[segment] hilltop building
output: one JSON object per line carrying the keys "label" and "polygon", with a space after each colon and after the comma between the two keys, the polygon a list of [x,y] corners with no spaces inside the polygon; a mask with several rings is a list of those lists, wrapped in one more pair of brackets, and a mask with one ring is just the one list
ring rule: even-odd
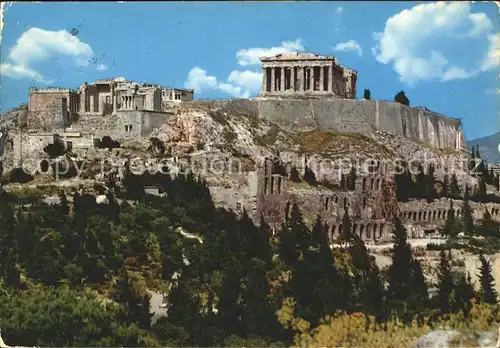
{"label": "hilltop building", "polygon": [[307,97],[332,97],[352,99],[356,97],[356,87],[357,71],[341,66],[333,56],[324,56],[316,54],[294,52],[280,54],[270,57],[261,58],[263,73],[263,81],[261,97],[291,96],[294,97],[300,96]]}

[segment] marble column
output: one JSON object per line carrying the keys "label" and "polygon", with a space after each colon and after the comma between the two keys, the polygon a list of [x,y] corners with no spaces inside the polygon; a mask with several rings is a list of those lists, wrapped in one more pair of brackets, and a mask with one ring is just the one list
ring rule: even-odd
{"label": "marble column", "polygon": [[309,78],[310,76],[310,88],[308,88],[312,91],[314,91],[314,69],[315,71],[314,67],[309,67],[310,74]]}
{"label": "marble column", "polygon": [[89,102],[90,102],[90,106],[88,107],[90,107],[89,112],[94,112],[94,103],[95,95],[90,95]]}
{"label": "marble column", "polygon": [[114,86],[114,84],[111,88],[111,101],[112,105],[113,113],[115,113],[117,109],[117,103],[116,92]]}
{"label": "marble column", "polygon": [[290,89],[293,91],[295,91],[295,67],[292,66],[291,68],[290,77]]}
{"label": "marble column", "polygon": [[267,92],[267,68],[264,68],[263,71],[263,77],[262,90],[263,94],[265,92]]}
{"label": "marble column", "polygon": [[332,66],[328,66],[328,92],[333,92],[333,68]]}
{"label": "marble column", "polygon": [[85,113],[86,111],[86,90],[87,89],[83,88],[80,94],[80,111],[81,113]]}
{"label": "marble column", "polygon": [[281,67],[280,80],[280,90],[282,93],[285,89],[285,68],[283,67]]}
{"label": "marble column", "polygon": [[305,68],[303,67],[297,67],[298,71],[299,79],[298,78],[299,86],[299,91],[303,92],[305,88]]}
{"label": "marble column", "polygon": [[322,65],[320,68],[320,76],[319,87],[319,91],[324,91],[324,68]]}
{"label": "marble column", "polygon": [[277,68],[273,67],[271,69],[271,90],[269,91],[274,92],[275,92],[275,76],[276,78],[275,69]]}

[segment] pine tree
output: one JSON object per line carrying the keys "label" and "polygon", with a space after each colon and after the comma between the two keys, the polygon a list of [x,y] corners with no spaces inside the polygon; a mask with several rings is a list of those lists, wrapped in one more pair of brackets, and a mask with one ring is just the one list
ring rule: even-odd
{"label": "pine tree", "polygon": [[436,199],[437,197],[437,191],[435,185],[435,169],[433,165],[431,164],[428,168],[428,170],[426,178],[425,190],[427,202],[430,203]]}
{"label": "pine tree", "polygon": [[388,271],[388,281],[389,285],[388,292],[388,297],[392,306],[401,317],[406,321],[410,320],[415,315],[420,312],[425,304],[427,297],[427,286],[424,279],[420,263],[413,258],[411,247],[407,241],[407,231],[397,217],[394,222],[393,239],[394,245],[392,259],[392,263]]}
{"label": "pine tree", "polygon": [[290,180],[294,182],[301,182],[301,180],[298,172],[296,167],[294,166],[291,167],[290,176]]}
{"label": "pine tree", "polygon": [[450,194],[450,187],[449,178],[447,174],[446,174],[443,181],[441,195],[439,196],[443,197],[448,198]]}
{"label": "pine tree", "polygon": [[455,218],[455,213],[454,209],[453,202],[454,201],[450,200],[450,205],[446,220],[442,232],[445,235],[451,238],[455,238],[458,234],[459,232],[456,219]]}
{"label": "pine tree", "polygon": [[467,318],[469,314],[472,307],[472,300],[476,297],[474,289],[471,280],[469,273],[466,278],[465,273],[461,273],[454,279],[455,285],[454,295],[451,302],[452,310],[454,312],[461,310],[463,313],[465,318]]}
{"label": "pine tree", "polygon": [[364,98],[365,100],[369,100],[371,99],[370,95],[370,91],[369,89],[365,89],[364,92]]}
{"label": "pine tree", "polygon": [[483,254],[479,254],[479,261],[481,262],[480,273],[479,277],[481,286],[480,294],[480,298],[482,302],[490,304],[497,304],[498,300],[498,295],[495,289],[491,263],[487,260]]}
{"label": "pine tree", "polygon": [[440,255],[440,259],[438,267],[438,294],[437,298],[439,307],[442,313],[449,313],[451,309],[451,305],[450,301],[451,295],[454,289],[453,277],[451,271],[451,254],[449,259],[444,250],[441,250]]}
{"label": "pine tree", "polygon": [[304,181],[313,186],[317,186],[317,181],[314,172],[307,166],[306,165],[303,179]]}
{"label": "pine tree", "polygon": [[415,198],[419,198],[422,199],[427,198],[427,178],[424,172],[423,168],[421,164],[419,164],[418,167],[418,172],[416,176],[415,177]]}
{"label": "pine tree", "polygon": [[150,296],[146,291],[146,285],[142,281],[130,276],[129,272],[125,266],[123,266],[120,272],[120,278],[117,284],[117,299],[124,307],[128,318],[131,322],[135,322],[138,326],[144,329],[148,329],[150,326],[150,322],[152,315],[149,310]]}
{"label": "pine tree", "polygon": [[478,181],[478,189],[475,195],[475,199],[481,202],[484,202],[486,199],[487,195],[487,191],[486,184],[483,178],[481,176]]}
{"label": "pine tree", "polygon": [[352,166],[351,171],[350,171],[347,185],[348,190],[353,191],[355,190],[356,181],[357,179],[357,175],[355,166]]}
{"label": "pine tree", "polygon": [[462,218],[463,228],[466,235],[472,236],[474,232],[474,228],[473,213],[469,200],[469,189],[467,184],[465,187],[463,200],[462,205]]}
{"label": "pine tree", "polygon": [[20,273],[18,267],[20,248],[16,225],[15,217],[13,207],[8,203],[0,203],[0,260],[2,261],[0,264],[0,277],[3,277],[8,285],[16,287],[20,285]]}
{"label": "pine tree", "polygon": [[480,226],[476,227],[478,230],[478,234],[483,236],[486,237],[494,237],[499,236],[500,223],[493,221],[490,213],[486,207],[483,215],[483,219],[480,222]]}
{"label": "pine tree", "polygon": [[451,179],[450,190],[451,198],[456,199],[460,199],[462,195],[461,189],[458,183],[458,182],[457,178],[455,174],[453,174]]}
{"label": "pine tree", "polygon": [[350,242],[352,238],[352,225],[348,212],[348,210],[347,205],[344,209],[344,215],[342,219],[342,228],[339,232],[340,236],[339,237],[341,243],[345,243],[346,244]]}
{"label": "pine tree", "polygon": [[353,290],[351,294],[352,311],[358,311],[375,315],[378,319],[382,319],[387,315],[384,300],[384,289],[379,269],[373,257],[369,255],[368,250],[364,242],[359,236],[353,235],[349,246],[347,250],[351,260],[353,271],[352,284],[353,282]]}

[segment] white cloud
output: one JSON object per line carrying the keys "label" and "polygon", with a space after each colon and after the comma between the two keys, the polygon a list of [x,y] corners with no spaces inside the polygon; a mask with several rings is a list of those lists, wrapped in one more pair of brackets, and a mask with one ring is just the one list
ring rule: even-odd
{"label": "white cloud", "polygon": [[188,74],[187,80],[184,84],[185,88],[192,88],[199,92],[206,90],[217,90],[225,92],[233,97],[242,98],[247,98],[256,93],[260,90],[260,86],[262,82],[262,74],[258,72],[246,71],[239,71],[235,70],[230,73],[227,79],[227,82],[219,82],[215,76],[208,75],[206,70],[199,67],[194,67]]}
{"label": "white cloud", "polygon": [[6,76],[21,78],[33,78],[43,82],[45,81],[42,75],[29,66],[33,63],[46,60],[58,55],[61,55],[75,59],[75,63],[82,66],[88,65],[93,52],[90,45],[81,41],[75,36],[64,30],[56,31],[45,30],[34,27],[29,29],[21,35],[14,46],[9,53],[9,57],[12,63],[4,63],[2,71],[7,71]]}
{"label": "white cloud", "polygon": [[256,47],[252,48],[239,50],[236,54],[236,57],[239,65],[243,66],[256,65],[260,65],[260,58],[265,57],[276,55],[282,53],[301,51],[304,51],[304,47],[302,43],[300,37],[294,41],[282,41],[281,45],[276,47],[266,48],[260,48]]}
{"label": "white cloud", "polygon": [[194,89],[198,92],[201,92],[205,88],[211,89],[217,86],[217,77],[207,75],[207,71],[198,67],[194,67],[189,71],[187,80],[184,84],[185,88]]}
{"label": "white cloud", "polygon": [[[198,93],[204,90],[221,91],[233,97],[240,98],[247,98],[257,94],[260,90],[262,85],[262,73],[259,71],[243,70],[232,70],[224,82],[220,81],[214,76],[208,74],[207,71],[199,67],[193,67],[190,71],[184,85],[187,88],[194,88]],[[293,41],[283,41],[280,46],[268,48],[252,48],[239,50],[236,55],[237,63],[242,66],[247,66],[260,65],[260,58],[288,52],[304,51],[304,47],[300,38]]]}
{"label": "white cloud", "polygon": [[96,68],[96,70],[100,71],[104,71],[108,69],[108,66],[104,64],[98,64]]}
{"label": "white cloud", "polygon": [[355,52],[360,56],[362,56],[363,52],[362,48],[357,41],[353,40],[349,40],[349,41],[341,43],[339,43],[334,47],[334,51],[341,52],[347,52],[351,51]]}
{"label": "white cloud", "polygon": [[26,67],[22,65],[13,64],[9,63],[0,63],[0,75],[9,77],[17,79],[28,78],[39,81],[43,83],[51,83],[51,81],[46,80],[36,71]]}
{"label": "white cloud", "polygon": [[336,15],[337,14],[341,14],[343,11],[344,10],[342,6],[337,6],[335,10]]}
{"label": "white cloud", "polygon": [[[488,17],[483,13],[471,13],[470,4],[465,2],[433,2],[418,5],[403,11],[387,19],[383,33],[373,33],[373,38],[377,43],[376,47],[372,48],[372,52],[380,63],[387,64],[392,63],[395,71],[399,74],[401,81],[411,84],[420,81],[440,80],[444,81],[469,78],[492,68],[500,65],[498,52],[500,43],[499,36],[492,33],[493,25]],[[466,66],[460,66],[449,61],[448,57],[460,60],[456,53],[473,44],[481,43],[486,37],[489,41],[489,48],[483,59]],[[443,50],[453,48],[452,53],[445,56]]]}

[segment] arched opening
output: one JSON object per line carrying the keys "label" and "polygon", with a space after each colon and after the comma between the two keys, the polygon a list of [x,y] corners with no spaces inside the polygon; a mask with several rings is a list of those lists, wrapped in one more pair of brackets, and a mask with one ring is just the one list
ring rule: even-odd
{"label": "arched opening", "polygon": [[358,226],[359,225],[355,224],[353,226],[353,234],[356,235],[357,233]]}
{"label": "arched opening", "polygon": [[365,226],[362,224],[360,226],[360,231],[359,236],[362,238],[363,237],[364,229]]}
{"label": "arched opening", "polygon": [[374,224],[373,229],[373,238],[376,238],[377,226],[377,224]]}
{"label": "arched opening", "polygon": [[369,239],[371,238],[371,228],[372,228],[371,224],[368,224],[366,228],[366,238]]}
{"label": "arched opening", "polygon": [[382,238],[384,229],[384,224],[381,224],[379,228],[379,238]]}
{"label": "arched opening", "polygon": [[423,215],[423,219],[426,220],[427,218],[427,212],[424,212]]}
{"label": "arched opening", "polygon": [[418,214],[418,221],[421,221],[422,219],[422,214],[421,210]]}
{"label": "arched opening", "polygon": [[435,220],[436,218],[436,216],[437,212],[435,211],[433,211],[433,215],[432,219]]}
{"label": "arched opening", "polygon": [[362,180],[362,189],[365,190],[366,190],[366,184],[367,180],[368,179],[364,178]]}
{"label": "arched opening", "polygon": [[417,221],[417,212],[413,212],[413,221]]}

